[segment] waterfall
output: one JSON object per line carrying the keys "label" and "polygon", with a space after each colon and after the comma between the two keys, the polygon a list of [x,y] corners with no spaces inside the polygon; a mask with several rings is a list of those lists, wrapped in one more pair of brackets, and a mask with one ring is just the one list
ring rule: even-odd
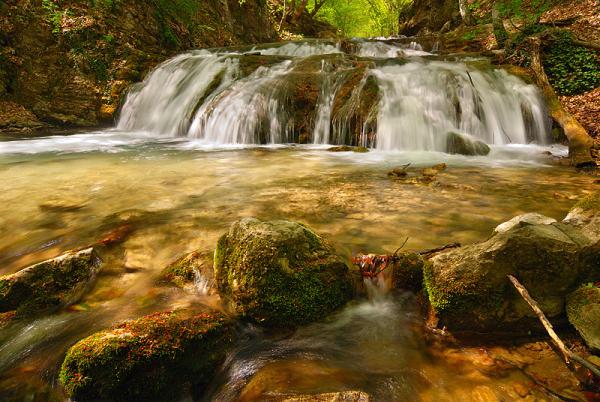
{"label": "waterfall", "polygon": [[180,55],[160,65],[142,82],[131,89],[122,108],[118,128],[127,131],[143,131],[170,137],[187,137],[213,144],[253,144],[302,143],[364,145],[381,150],[417,150],[446,151],[446,137],[450,132],[465,134],[491,145],[546,143],[549,138],[549,116],[538,88],[481,60],[447,61],[426,52],[416,43],[394,43],[371,40],[340,44],[324,41],[308,41],[239,49],[201,50]]}

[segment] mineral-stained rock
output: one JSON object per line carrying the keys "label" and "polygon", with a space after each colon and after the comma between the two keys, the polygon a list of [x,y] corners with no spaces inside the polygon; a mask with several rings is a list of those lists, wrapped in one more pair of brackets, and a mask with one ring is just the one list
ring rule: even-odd
{"label": "mineral-stained rock", "polygon": [[343,305],[352,297],[353,288],[347,266],[322,239],[306,226],[298,223],[286,221],[273,221],[265,222],[252,218],[247,218],[233,224],[227,233],[219,239],[215,253],[214,269],[216,282],[220,293],[230,299],[237,312],[267,326],[289,327],[319,320]]}
{"label": "mineral-stained rock", "polygon": [[46,310],[50,310],[62,307],[78,301],[84,293],[89,284],[93,281],[99,269],[101,261],[92,247],[79,251],[70,251],[58,257],[30,266],[10,275],[0,276],[0,313],[16,310],[18,315],[25,314],[30,314]]}
{"label": "mineral-stained rock", "polygon": [[67,353],[60,372],[60,379],[68,396],[77,401],[154,401],[173,400],[190,385],[198,393],[210,381],[234,339],[232,322],[219,312],[193,312],[185,310],[179,311],[158,313],[123,323],[112,328],[94,334],[78,342]]}

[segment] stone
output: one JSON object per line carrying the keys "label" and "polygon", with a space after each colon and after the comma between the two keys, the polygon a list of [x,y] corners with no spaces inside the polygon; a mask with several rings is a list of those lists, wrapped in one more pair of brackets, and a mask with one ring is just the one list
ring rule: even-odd
{"label": "stone", "polygon": [[0,276],[0,313],[16,310],[18,315],[28,314],[57,309],[77,302],[83,295],[95,278],[100,268],[101,261],[93,248],[88,248],[80,251],[69,251],[55,258],[30,266],[10,275]]}
{"label": "stone", "polygon": [[207,256],[200,252],[195,251],[180,257],[165,268],[159,276],[159,282],[172,284],[180,288],[187,290],[199,291],[204,294],[210,294],[214,292],[214,274],[212,265]]}
{"label": "stone", "polygon": [[369,395],[361,391],[345,391],[343,392],[337,392],[320,394],[306,395],[283,396],[280,398],[275,398],[272,400],[279,402],[368,402],[372,400]]}
{"label": "stone", "polygon": [[570,323],[575,327],[590,349],[596,353],[600,352],[600,289],[591,283],[580,287],[568,296],[567,301],[567,315]]}
{"label": "stone", "polygon": [[173,398],[191,384],[195,391],[200,392],[211,380],[234,340],[233,323],[221,313],[212,311],[196,312],[185,310],[158,313],[120,324],[110,329],[98,332],[80,341],[70,348],[61,367],[59,378],[68,396],[74,400],[147,401],[160,401]]}
{"label": "stone", "polygon": [[450,154],[459,154],[469,156],[478,156],[476,155],[484,156],[489,154],[490,148],[488,145],[481,141],[476,140],[465,134],[461,134],[453,132],[447,133],[446,152]]}
{"label": "stone", "polygon": [[600,262],[584,257],[592,245],[590,239],[575,227],[561,223],[516,225],[509,230],[494,234],[489,240],[436,255],[424,268],[424,286],[439,326],[447,326],[449,330],[464,331],[523,333],[542,330],[536,316],[507,279],[508,274],[514,275],[525,287],[550,319],[564,317],[565,297],[593,272],[598,270]]}
{"label": "stone", "polygon": [[397,259],[394,263],[393,268],[392,287],[396,289],[401,289],[405,290],[418,291],[422,288],[423,276],[423,268],[426,263],[425,259],[419,254],[410,252],[402,252],[397,255]]}
{"label": "stone", "polygon": [[369,152],[369,148],[362,146],[350,146],[345,145],[341,146],[337,146],[329,148],[328,149],[329,152],[350,152],[361,153],[365,153]]}
{"label": "stone", "polygon": [[546,225],[558,222],[554,219],[537,213],[528,213],[521,215],[517,216],[499,225],[494,229],[494,233],[504,233],[518,226],[524,226],[530,224],[535,224]]}
{"label": "stone", "polygon": [[584,234],[594,241],[600,241],[600,191],[597,191],[586,196],[579,200],[573,207],[563,221],[563,223],[569,224],[580,228]]}
{"label": "stone", "polygon": [[237,313],[266,326],[279,327],[292,327],[322,319],[332,312],[345,304],[353,295],[352,281],[346,264],[324,240],[303,224],[286,221],[273,221],[265,222],[252,218],[247,218],[233,224],[227,233],[220,238],[215,251],[214,266],[214,275],[220,295],[229,299]]}

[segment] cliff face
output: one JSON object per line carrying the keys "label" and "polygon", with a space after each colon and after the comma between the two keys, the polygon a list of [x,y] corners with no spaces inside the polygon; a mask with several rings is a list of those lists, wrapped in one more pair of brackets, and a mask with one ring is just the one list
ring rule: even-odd
{"label": "cliff face", "polygon": [[132,83],[140,80],[152,68],[169,57],[189,49],[274,41],[276,34],[268,17],[265,0],[245,0],[241,5],[239,0],[43,0],[0,0],[0,129],[16,130],[47,126],[92,126],[111,121],[126,88]]}
{"label": "cliff face", "polygon": [[414,0],[412,4],[403,11],[399,19],[399,33],[409,36],[428,33],[437,32],[449,21],[452,27],[460,21],[459,5],[457,0]]}

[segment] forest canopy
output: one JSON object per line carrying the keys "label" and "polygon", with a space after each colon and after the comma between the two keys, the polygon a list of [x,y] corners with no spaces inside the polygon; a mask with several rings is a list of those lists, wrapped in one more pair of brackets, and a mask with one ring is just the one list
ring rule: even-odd
{"label": "forest canopy", "polygon": [[325,21],[336,27],[343,36],[351,37],[389,36],[397,33],[398,29],[398,19],[400,11],[406,6],[412,2],[412,0],[316,0],[307,2],[307,10],[317,18]]}

